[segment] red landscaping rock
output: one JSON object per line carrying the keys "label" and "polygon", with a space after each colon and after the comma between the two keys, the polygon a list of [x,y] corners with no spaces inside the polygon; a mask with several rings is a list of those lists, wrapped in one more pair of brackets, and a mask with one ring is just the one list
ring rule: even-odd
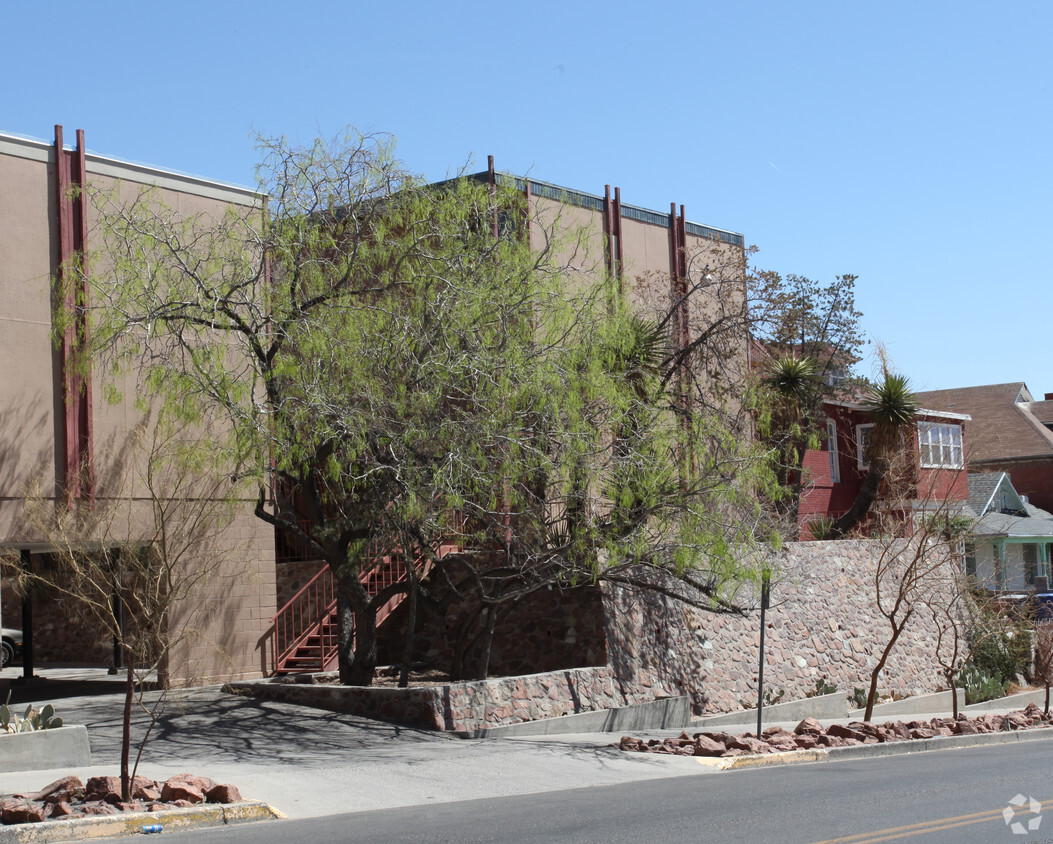
{"label": "red landscaping rock", "polygon": [[41,822],[45,820],[45,813],[44,806],[22,800],[12,801],[12,805],[8,805],[6,800],[2,810],[2,823],[7,824],[16,824]]}
{"label": "red landscaping rock", "polygon": [[120,810],[112,803],[101,801],[94,801],[89,803],[84,804],[79,813],[85,815],[94,816],[118,814]]}
{"label": "red landscaping rock", "polygon": [[[116,777],[92,777],[84,784],[75,776],[64,777],[31,794],[0,798],[0,820],[5,824],[36,822],[49,818],[87,817],[118,814],[122,812],[157,811],[191,807],[207,800],[217,804],[235,803],[243,800],[239,790],[231,784],[217,784],[209,778],[184,773],[171,778],[163,786],[176,796],[167,800],[159,799],[163,787],[157,781],[137,776],[132,783],[133,799],[126,802],[120,800],[120,779]],[[694,750],[693,742],[686,752],[689,756]],[[631,743],[632,737],[625,737]],[[195,797],[195,790],[201,793]]]}
{"label": "red landscaping rock", "polygon": [[43,801],[55,803],[83,798],[85,791],[85,786],[79,777],[70,775],[62,778],[46,786],[28,798],[35,801]]}
{"label": "red landscaping rock", "polygon": [[645,746],[643,741],[637,738],[626,736],[622,736],[617,746],[624,751],[640,751]]}
{"label": "red landscaping rock", "polygon": [[866,739],[866,734],[850,727],[837,724],[833,724],[827,730],[827,735],[836,736],[845,739],[852,739],[861,743]]}
{"label": "red landscaping rock", "polygon": [[739,749],[751,754],[768,753],[772,753],[772,748],[765,742],[750,736],[744,736],[739,738],[734,739],[727,744],[728,749]]}
{"label": "red landscaping rock", "polygon": [[695,740],[694,756],[720,756],[727,748],[725,743],[717,741],[705,735],[699,735]]}
{"label": "red landscaping rock", "polygon": [[794,728],[794,733],[798,735],[805,734],[812,734],[816,735],[821,734],[825,731],[819,721],[813,718],[805,718]]}
{"label": "red landscaping rock", "polygon": [[85,801],[104,801],[108,803],[115,803],[121,800],[121,785],[120,778],[113,776],[90,777],[86,783],[84,797]]}
{"label": "red landscaping rock", "polygon": [[900,721],[890,722],[886,725],[893,734],[901,740],[910,740],[911,738],[910,731],[904,723]]}
{"label": "red landscaping rock", "polygon": [[131,790],[131,795],[133,799],[139,800],[154,801],[160,799],[161,789],[161,784],[155,780],[136,775],[133,779]]}
{"label": "red landscaping rock", "polygon": [[215,782],[208,778],[195,776],[191,774],[178,774],[166,780],[161,791],[161,800],[168,802],[187,801],[188,805],[206,802],[206,792],[215,786]]}

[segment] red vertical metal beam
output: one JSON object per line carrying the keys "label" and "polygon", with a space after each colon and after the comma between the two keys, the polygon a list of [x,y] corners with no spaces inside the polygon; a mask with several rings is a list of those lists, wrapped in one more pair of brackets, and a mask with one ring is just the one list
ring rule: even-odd
{"label": "red vertical metal beam", "polygon": [[[690,343],[689,314],[687,298],[688,286],[686,267],[686,230],[684,208],[682,204],[678,216],[675,202],[670,205],[670,243],[671,247],[670,264],[671,268],[673,301],[676,308],[677,347],[681,357],[678,375],[683,426],[685,439],[685,454],[684,465],[690,473],[694,462],[694,449],[691,441],[690,404],[687,349]],[[688,482],[686,476],[681,483]]]}
{"label": "red vertical metal beam", "polygon": [[63,332],[62,353],[62,369],[65,444],[64,475],[64,488],[70,504],[79,495],[79,473],[78,398],[79,392],[76,373],[71,359],[74,353],[76,338],[76,325],[69,315],[75,311],[75,293],[68,277],[69,260],[73,250],[72,241],[72,210],[69,200],[71,178],[69,158],[65,152],[62,125],[55,125],[56,202],[58,230],[58,267],[56,278],[63,301],[64,317],[67,321]]}
{"label": "red vertical metal beam", "polygon": [[[82,347],[87,348],[89,327],[87,314],[88,298],[88,228],[86,194],[87,177],[85,136],[83,130],[77,129],[76,165],[78,188],[75,199],[75,247],[79,261],[80,275],[78,290],[80,297],[78,325]],[[79,420],[80,457],[84,487],[82,491],[90,501],[94,498],[93,412],[91,376],[88,360],[83,360],[82,365],[81,398]]]}
{"label": "red vertical metal beam", "polygon": [[70,506],[75,499],[86,497],[90,500],[94,491],[91,463],[92,451],[92,436],[90,376],[86,368],[87,363],[78,354],[87,339],[87,325],[84,307],[86,303],[86,262],[87,222],[84,203],[83,186],[86,180],[84,133],[78,129],[76,154],[64,150],[62,125],[55,125],[55,149],[58,237],[58,263],[57,280],[67,321],[62,340],[62,378],[64,397],[65,458],[64,465],[64,488]]}
{"label": "red vertical metal beam", "polygon": [[670,205],[670,261],[672,298],[677,310],[676,319],[678,347],[681,351],[686,348],[688,341],[687,308],[687,284],[685,266],[685,229],[683,225],[683,217],[678,215],[675,202]]}
{"label": "red vertical metal beam", "polygon": [[524,176],[524,199],[525,203],[524,212],[524,233],[526,246],[530,249],[531,243],[531,218],[532,214],[531,210],[532,194],[530,179]]}
{"label": "red vertical metal beam", "polygon": [[[487,177],[490,188],[492,198],[496,199],[497,187],[495,164],[493,155],[488,155],[488,160]],[[499,236],[499,224],[498,209],[494,201],[492,212],[492,231],[495,241]]]}
{"label": "red vertical metal beam", "polygon": [[616,272],[616,268],[614,251],[613,203],[610,185],[605,185],[604,195],[603,222],[605,240],[605,245],[608,268],[609,273],[614,276]]}

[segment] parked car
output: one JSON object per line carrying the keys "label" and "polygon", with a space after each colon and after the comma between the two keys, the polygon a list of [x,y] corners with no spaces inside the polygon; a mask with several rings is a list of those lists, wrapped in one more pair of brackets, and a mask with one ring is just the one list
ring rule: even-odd
{"label": "parked car", "polygon": [[0,630],[2,637],[0,648],[2,648],[2,667],[6,667],[16,659],[20,658],[22,654],[23,638],[23,634],[21,630],[5,627]]}

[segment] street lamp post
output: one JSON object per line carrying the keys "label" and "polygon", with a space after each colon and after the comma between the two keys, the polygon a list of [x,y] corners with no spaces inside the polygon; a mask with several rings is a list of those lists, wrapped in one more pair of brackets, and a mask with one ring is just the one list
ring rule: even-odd
{"label": "street lamp post", "polygon": [[759,672],[758,677],[757,728],[756,735],[757,739],[761,739],[762,729],[764,690],[765,637],[766,619],[766,611],[769,605],[770,597],[770,572],[766,570],[763,575],[760,608]]}

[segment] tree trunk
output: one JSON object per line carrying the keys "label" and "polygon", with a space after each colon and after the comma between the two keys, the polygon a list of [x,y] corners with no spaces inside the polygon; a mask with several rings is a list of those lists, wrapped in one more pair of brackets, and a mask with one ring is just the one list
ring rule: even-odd
{"label": "tree trunk", "polygon": [[870,721],[877,694],[878,678],[886,663],[891,652],[903,631],[910,616],[908,611],[899,627],[893,627],[892,635],[882,652],[880,659],[872,671],[871,680],[867,703],[863,721]]}
{"label": "tree trunk", "polygon": [[125,645],[126,672],[125,697],[122,718],[122,729],[120,771],[122,798],[123,802],[129,802],[131,797],[130,755],[131,739],[131,715],[134,696],[134,661],[130,649]]}
{"label": "tree trunk", "polygon": [[[375,678],[377,659],[377,640],[376,607],[370,604],[355,611],[355,643],[353,660],[345,684],[355,686],[370,686]],[[340,681],[345,682],[343,676]]]}
{"label": "tree trunk", "polygon": [[338,597],[338,668],[340,684],[349,685],[354,661],[355,619],[351,603],[341,588]]}
{"label": "tree trunk", "polygon": [[452,682],[458,682],[467,679],[465,670],[466,658],[466,653],[469,647],[469,631],[478,617],[478,612],[466,616],[459,628],[455,642],[450,667],[450,678]]}
{"label": "tree trunk", "polygon": [[474,669],[469,671],[466,680],[485,680],[488,676],[489,664],[493,638],[497,617],[496,606],[488,605],[482,609],[482,629],[474,644],[479,644],[478,655],[474,665]]}
{"label": "tree trunk", "polygon": [[398,685],[401,689],[407,687],[415,640],[415,634],[417,607],[418,587],[415,576],[411,575],[411,579],[408,597],[408,615],[402,658],[402,663]]}
{"label": "tree trunk", "polygon": [[872,457],[870,463],[870,468],[851,507],[835,521],[826,538],[833,540],[840,539],[857,526],[869,512],[878,495],[883,480],[889,468],[888,460],[876,457]]}

